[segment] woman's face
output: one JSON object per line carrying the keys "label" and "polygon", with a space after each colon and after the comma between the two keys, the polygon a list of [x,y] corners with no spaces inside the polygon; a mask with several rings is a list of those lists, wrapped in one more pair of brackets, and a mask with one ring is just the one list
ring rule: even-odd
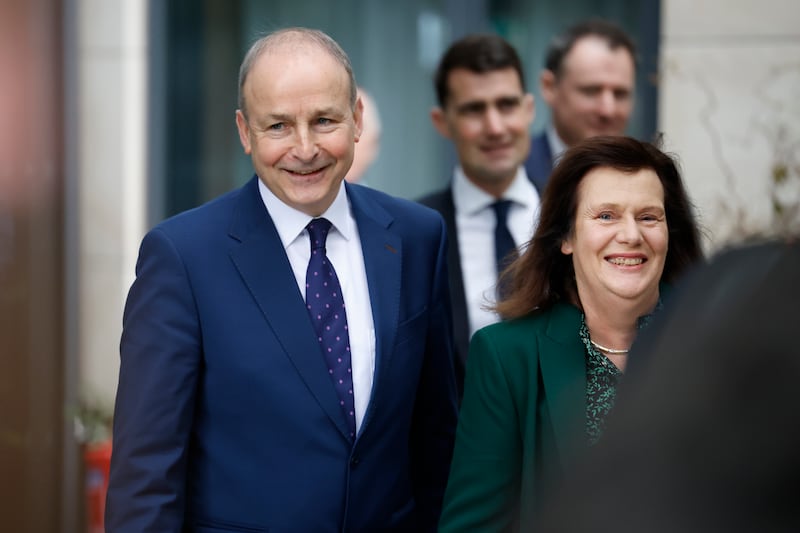
{"label": "woman's face", "polygon": [[657,303],[658,285],[663,271],[668,245],[668,230],[664,204],[664,190],[657,175],[652,169],[643,169],[630,174],[608,167],[598,167],[586,174],[579,185],[576,218],[572,234],[562,242],[561,252],[572,256],[578,292],[582,305],[603,305],[612,297],[632,301],[648,311]]}

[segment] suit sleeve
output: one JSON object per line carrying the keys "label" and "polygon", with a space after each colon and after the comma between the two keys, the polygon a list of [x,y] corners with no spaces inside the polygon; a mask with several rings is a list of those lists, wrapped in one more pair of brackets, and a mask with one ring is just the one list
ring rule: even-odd
{"label": "suit sleeve", "polygon": [[422,370],[415,403],[411,437],[412,478],[418,511],[419,531],[436,531],[447,481],[454,442],[457,419],[457,395],[453,364],[452,329],[446,260],[447,240],[444,223],[441,222],[437,257],[432,274],[434,278],[430,320]]}
{"label": "suit sleeve", "polygon": [[522,439],[518,419],[518,412],[508,375],[502,364],[502,352],[483,328],[473,336],[468,357],[465,391],[459,419],[454,453],[440,525],[440,532],[496,532],[510,530],[517,514],[521,477]]}
{"label": "suit sleeve", "polygon": [[200,330],[197,312],[187,272],[179,253],[167,235],[157,229],[150,232],[143,241],[136,270],[137,276],[126,302],[120,351],[121,361],[114,420],[112,459],[105,520],[107,532],[181,531],[183,526],[186,478],[187,447],[191,430],[201,355]]}

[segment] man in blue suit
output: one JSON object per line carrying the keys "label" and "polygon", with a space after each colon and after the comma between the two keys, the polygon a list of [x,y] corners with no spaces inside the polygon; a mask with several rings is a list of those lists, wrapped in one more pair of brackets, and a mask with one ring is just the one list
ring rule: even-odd
{"label": "man in blue suit", "polygon": [[348,57],[331,38],[319,31],[291,27],[258,40],[248,52],[240,69],[240,103],[235,117],[244,151],[251,156],[256,176],[242,188],[159,224],[145,236],[125,311],[106,522],[107,532],[180,531],[435,531],[449,469],[456,418],[444,222],[433,210],[361,186],[344,183],[362,127],[362,109]]}
{"label": "man in blue suit", "polygon": [[529,177],[538,187],[543,188],[557,159],[565,149],[587,138],[600,135],[624,135],[634,103],[636,49],[632,39],[617,25],[601,19],[592,19],[575,25],[553,39],[546,53],[545,68],[540,75],[540,86],[543,98],[551,109],[551,123],[539,134],[533,137],[531,148],[525,167]]}

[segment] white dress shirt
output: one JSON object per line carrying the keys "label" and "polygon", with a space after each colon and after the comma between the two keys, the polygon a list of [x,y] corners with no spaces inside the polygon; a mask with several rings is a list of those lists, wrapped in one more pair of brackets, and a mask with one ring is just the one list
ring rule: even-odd
{"label": "white dress shirt", "polygon": [[[455,169],[452,187],[461,266],[471,338],[475,331],[499,320],[498,314],[485,308],[495,302],[495,291],[497,276],[494,249],[494,232],[496,221],[492,205],[497,199],[470,182],[460,166]],[[512,183],[502,197],[512,201],[507,220],[509,230],[518,248],[527,243],[532,236],[538,219],[539,197],[537,190],[528,178],[524,169],[521,165]]]}
{"label": "white dress shirt", "polygon": [[[326,241],[326,254],[333,265],[342,288],[342,294],[345,303],[351,352],[351,362],[356,422],[356,432],[360,429],[371,396],[375,363],[375,332],[363,254],[358,228],[352,214],[343,182],[334,201],[322,216],[333,224]],[[310,241],[306,227],[312,217],[285,204],[272,193],[260,180],[259,190],[265,205],[273,220],[293,270],[301,296],[305,301],[305,278],[310,255]]]}
{"label": "white dress shirt", "polygon": [[554,168],[565,151],[566,151],[567,147],[563,140],[560,137],[552,124],[547,126],[546,131],[547,139],[550,147],[552,160],[552,165]]}

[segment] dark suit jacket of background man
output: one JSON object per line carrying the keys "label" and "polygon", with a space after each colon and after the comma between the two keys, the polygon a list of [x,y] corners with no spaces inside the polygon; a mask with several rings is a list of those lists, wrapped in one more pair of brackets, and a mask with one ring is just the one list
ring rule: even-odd
{"label": "dark suit jacket of background man", "polygon": [[116,410],[115,439],[108,499],[107,531],[270,531],[434,531],[448,474],[457,414],[452,362],[449,298],[445,276],[446,232],[441,218],[435,212],[362,186],[347,184],[346,189],[361,239],[375,327],[375,370],[371,399],[356,440],[352,442],[309,317],[279,235],[263,203],[255,176],[248,184],[209,203],[161,223],[144,238],[133,285],[126,306],[121,351],[121,371]]}
{"label": "dark suit jacket of background man", "polygon": [[552,170],[553,166],[553,160],[552,151],[547,137],[546,130],[532,138],[531,149],[529,155],[524,165],[529,178],[535,185],[541,194]]}
{"label": "dark suit jacket of background man", "polygon": [[[466,360],[468,352],[470,331],[463,277],[460,261],[460,246],[469,246],[469,243],[459,243],[455,217],[455,210],[451,186],[448,187],[419,199],[419,202],[438,211],[445,220],[449,243],[447,252],[449,275],[449,289],[452,305],[453,327],[455,358],[455,370],[459,399],[463,394],[463,388]],[[549,172],[541,179],[535,180],[528,174],[541,198]],[[490,249],[487,253],[493,253]]]}

